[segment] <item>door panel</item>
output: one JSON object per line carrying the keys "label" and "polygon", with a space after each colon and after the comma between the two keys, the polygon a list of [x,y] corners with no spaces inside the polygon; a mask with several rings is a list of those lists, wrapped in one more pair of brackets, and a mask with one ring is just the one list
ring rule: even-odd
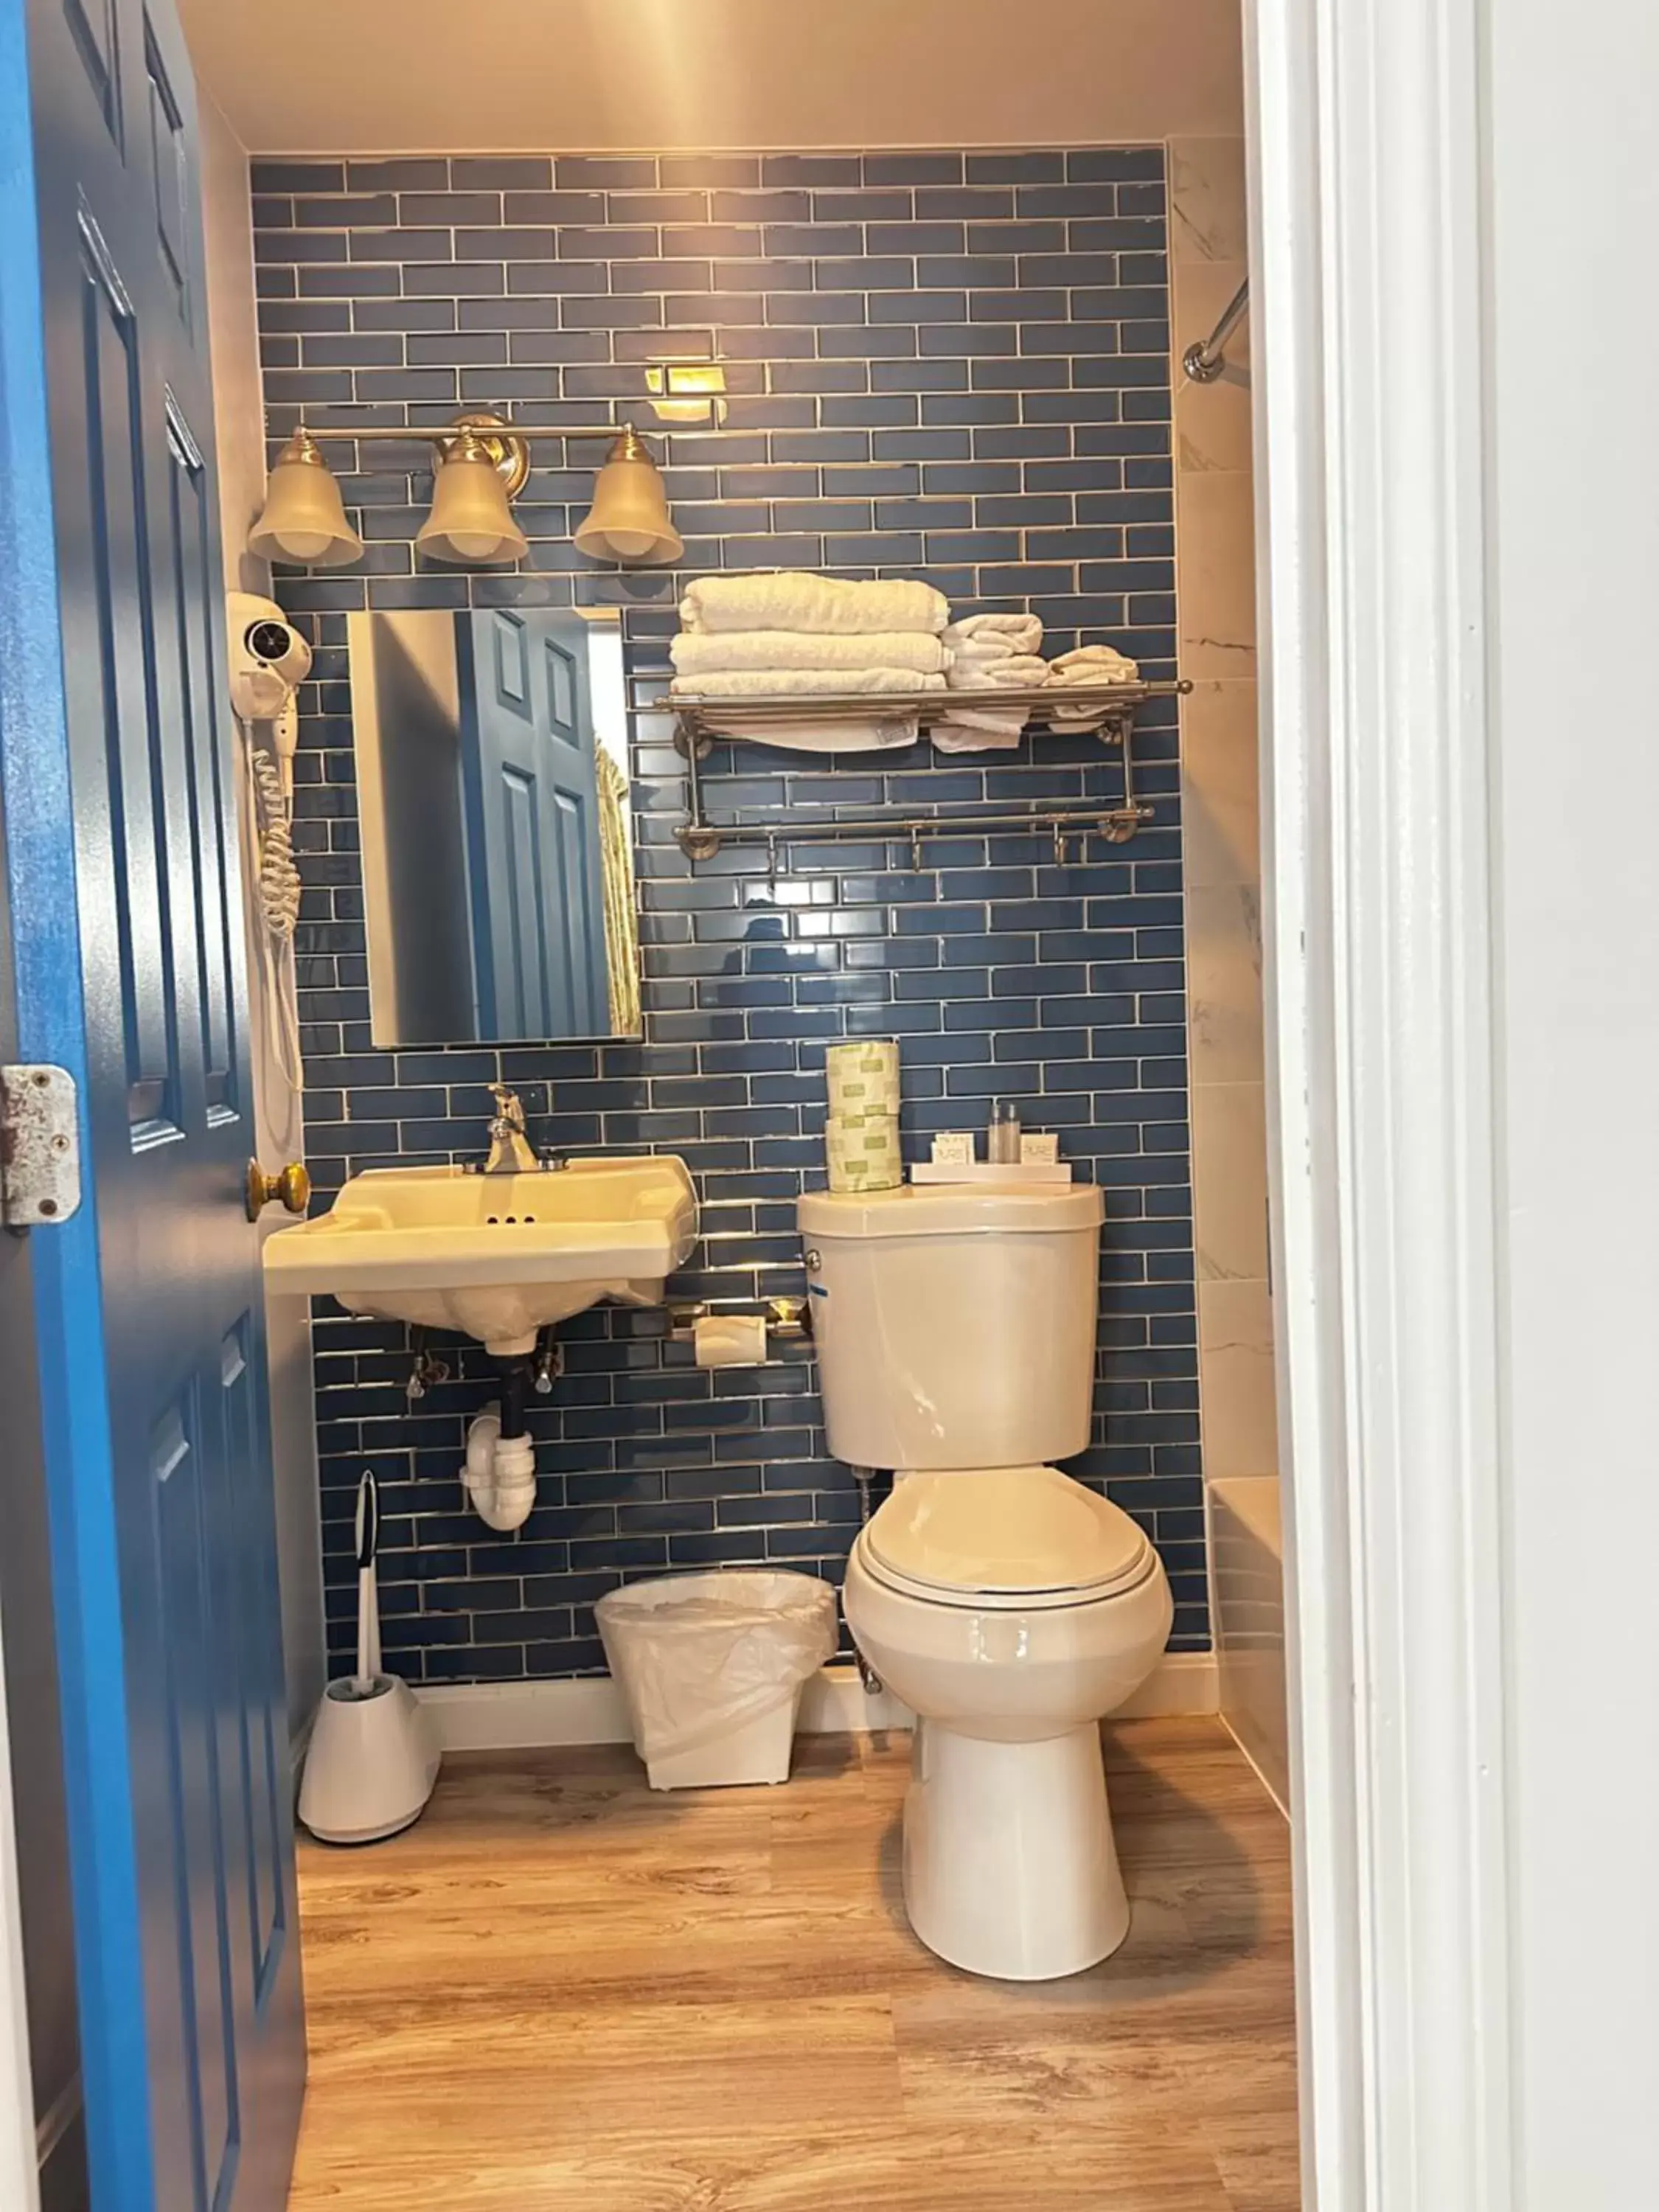
{"label": "door panel", "polygon": [[185,809],[198,964],[194,978],[207,1116],[214,1120],[235,1111],[235,1040],[232,981],[230,882],[217,829],[228,811],[219,734],[211,719],[204,726],[196,708],[212,680],[214,624],[219,613],[218,575],[210,499],[212,487],[204,456],[172,392],[167,392],[167,478],[161,551],[174,619],[170,634],[160,639],[158,685],[164,721],[174,729],[182,755],[185,795]]}
{"label": "door panel", "polygon": [[587,665],[587,627],[579,616],[505,610],[457,617],[468,848],[481,1035],[489,1038],[603,1036],[611,1025],[599,830],[595,731]]}
{"label": "door panel", "polygon": [[71,720],[103,731],[119,964],[128,1118],[137,1137],[164,1136],[177,1127],[176,1061],[172,1028],[172,965],[161,830],[164,804],[150,670],[151,617],[143,578],[143,425],[137,323],[125,283],[94,218],[78,210],[84,382],[70,403],[85,425],[84,450],[70,446],[64,469],[64,520],[82,541],[95,595],[95,653],[65,655]]}
{"label": "door panel", "polygon": [[[29,38],[28,108],[0,93],[0,125],[38,191],[33,258],[46,371],[33,440],[50,451],[56,592],[36,606],[31,727],[0,723],[13,911],[29,919],[19,939],[19,1050],[72,1066],[82,1089],[85,1203],[39,1269],[42,1381],[58,1619],[89,2148],[96,2212],[280,2212],[305,2069],[258,1239],[239,1201],[250,1138],[240,885],[224,690],[210,392],[199,331],[200,229],[193,171],[193,85],[170,6],[133,0],[0,0],[0,19],[24,11]],[[9,802],[25,761],[37,770],[21,818]],[[27,453],[27,425],[3,419],[9,453]],[[0,386],[0,417],[21,402]]]}
{"label": "door panel", "polygon": [[118,60],[118,0],[63,0],[64,15],[76,51],[84,68],[96,106],[112,136],[119,140],[121,119]]}

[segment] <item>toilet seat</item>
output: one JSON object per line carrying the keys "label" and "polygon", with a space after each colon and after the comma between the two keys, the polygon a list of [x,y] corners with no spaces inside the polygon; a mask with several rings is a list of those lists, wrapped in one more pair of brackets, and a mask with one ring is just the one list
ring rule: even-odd
{"label": "toilet seat", "polygon": [[872,1577],[892,1591],[935,1605],[981,1609],[1043,1610],[1100,1601],[1138,1588],[1158,1571],[1158,1554],[1145,1534],[1127,1513],[1052,1466],[1025,1467],[904,1474],[859,1540],[864,1565]]}

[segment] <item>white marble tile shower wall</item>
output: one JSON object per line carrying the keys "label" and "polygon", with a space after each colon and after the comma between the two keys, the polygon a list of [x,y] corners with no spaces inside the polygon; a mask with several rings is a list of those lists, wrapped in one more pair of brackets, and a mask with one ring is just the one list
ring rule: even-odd
{"label": "white marble tile shower wall", "polygon": [[[1277,1469],[1267,1256],[1263,1071],[1255,575],[1249,320],[1227,342],[1227,370],[1212,385],[1181,382],[1175,398],[1180,665],[1197,687],[1182,710],[1185,889],[1188,950],[1190,1072],[1194,1130],[1194,1203],[1206,1474],[1221,1477],[1270,1475]],[[1231,137],[1175,141],[1170,153],[1172,291],[1176,354],[1212,328],[1246,274],[1244,142]]]}
{"label": "white marble tile shower wall", "polygon": [[1182,711],[1184,879],[1188,954],[1188,1023],[1202,1422],[1224,1708],[1282,1797],[1285,1784],[1282,1576],[1277,1548],[1277,1443],[1272,1308],[1267,1241],[1249,319],[1226,341],[1227,369],[1209,385],[1181,379],[1178,364],[1187,345],[1212,329],[1247,274],[1245,145],[1237,137],[1175,140],[1170,149],[1180,659],[1197,686]]}
{"label": "white marble tile shower wall", "polygon": [[[1208,1647],[1187,1092],[1180,786],[1172,702],[1145,713],[1136,745],[1158,818],[1131,844],[1065,856],[1034,836],[956,836],[911,855],[883,844],[799,847],[775,869],[752,847],[692,868],[675,841],[684,774],[659,711],[679,586],[697,572],[787,567],[927,576],[963,611],[1036,611],[1054,651],[1109,643],[1167,678],[1176,663],[1164,152],[1148,145],[1060,152],[269,161],[254,176],[269,422],[445,422],[463,405],[522,408],[545,423],[646,409],[646,368],[664,354],[721,360],[731,394],[727,434],[675,431],[665,471],[687,549],[680,574],[597,570],[569,542],[592,488],[592,449],[542,447],[517,514],[532,543],[518,571],[461,574],[426,562],[410,543],[431,490],[425,448],[377,447],[370,469],[339,471],[369,553],[361,569],[278,583],[317,646],[297,767],[309,1154],[323,1194],[362,1166],[479,1156],[492,1077],[519,1087],[543,1137],[569,1151],[659,1147],[682,1154],[696,1180],[707,1240],[675,1295],[764,1297],[801,1288],[795,1197],[823,1179],[823,1049],[842,1036],[902,1038],[908,1158],[940,1129],[982,1127],[991,1096],[1009,1095],[1108,1195],[1093,1446],[1076,1470],[1135,1515],[1159,1544],[1176,1593],[1176,1645]],[[591,1603],[624,1578],[680,1566],[775,1560],[840,1578],[857,1511],[849,1472],[827,1455],[807,1355],[762,1369],[699,1371],[656,1313],[597,1308],[565,1326],[566,1376],[532,1415],[543,1482],[532,1521],[503,1540],[463,1508],[457,1480],[462,1432],[490,1379],[480,1354],[447,1346],[456,1376],[410,1407],[402,1330],[321,1310],[314,1334],[330,1609],[337,1658],[351,1616],[351,1497],[365,1463],[380,1475],[387,1648],[402,1672],[425,1680],[568,1674],[600,1668]],[[641,1043],[377,1051],[370,1029],[345,620],[355,607],[567,605],[621,606],[634,716],[634,815],[645,945]],[[838,761],[743,745],[709,762],[709,811],[902,802],[906,810],[1115,800],[1121,771],[1095,738],[1042,734],[1012,752],[939,761],[927,745]],[[1210,889],[1237,900],[1238,884],[1218,864]]]}

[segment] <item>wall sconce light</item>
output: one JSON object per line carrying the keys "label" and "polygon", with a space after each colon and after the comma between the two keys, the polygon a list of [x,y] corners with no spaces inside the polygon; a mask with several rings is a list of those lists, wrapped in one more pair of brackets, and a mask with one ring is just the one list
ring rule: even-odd
{"label": "wall sconce light", "polygon": [[364,543],[348,522],[339,487],[312,435],[301,427],[286,443],[271,469],[264,509],[248,535],[247,548],[256,557],[324,568],[349,565],[363,556]]}
{"label": "wall sconce light", "polygon": [[520,440],[513,440],[514,453],[502,439],[486,441],[477,434],[484,426],[462,419],[456,434],[443,443],[434,454],[435,484],[431,508],[416,537],[416,548],[430,556],[463,564],[491,564],[520,560],[528,550],[528,540],[513,517],[509,500],[529,475],[528,451]]}
{"label": "wall sconce light", "polygon": [[362,557],[364,544],[346,520],[339,489],[318,448],[319,441],[428,441],[434,443],[436,478],[432,507],[416,539],[422,550],[462,565],[486,565],[521,559],[529,542],[513,517],[510,503],[529,478],[531,440],[605,438],[613,442],[597,480],[593,507],[574,534],[577,547],[595,557],[631,564],[665,564],[679,558],[684,544],[673,525],[661,476],[643,440],[630,424],[518,426],[490,414],[469,414],[438,429],[410,425],[297,429],[273,465],[264,510],[250,532],[247,547],[258,556],[300,565],[339,567]]}
{"label": "wall sconce light", "polygon": [[675,361],[647,366],[644,373],[647,389],[653,395],[652,410],[659,421],[674,424],[723,423],[726,415],[726,378],[724,366],[716,362]]}
{"label": "wall sconce light", "polygon": [[684,541],[673,524],[662,478],[641,440],[629,425],[614,442],[598,477],[592,507],[574,535],[578,549],[592,556],[627,564],[665,565],[677,561],[684,552]]}

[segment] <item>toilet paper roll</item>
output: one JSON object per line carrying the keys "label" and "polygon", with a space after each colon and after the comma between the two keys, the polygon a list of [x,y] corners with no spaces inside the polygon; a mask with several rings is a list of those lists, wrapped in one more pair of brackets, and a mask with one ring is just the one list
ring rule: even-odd
{"label": "toilet paper roll", "polygon": [[826,1156],[830,1188],[833,1192],[853,1192],[894,1188],[902,1185],[902,1170],[898,1116],[862,1115],[855,1124],[832,1117],[826,1127]]}
{"label": "toilet paper roll", "polygon": [[768,1356],[768,1331],[765,1318],[758,1315],[706,1316],[696,1321],[694,1329],[695,1361],[697,1367],[708,1369],[764,1364]]}
{"label": "toilet paper roll", "polygon": [[901,1106],[899,1047],[893,1040],[862,1040],[830,1045],[826,1052],[826,1079],[830,1111],[833,1117],[846,1113],[879,1113],[896,1115]]}

